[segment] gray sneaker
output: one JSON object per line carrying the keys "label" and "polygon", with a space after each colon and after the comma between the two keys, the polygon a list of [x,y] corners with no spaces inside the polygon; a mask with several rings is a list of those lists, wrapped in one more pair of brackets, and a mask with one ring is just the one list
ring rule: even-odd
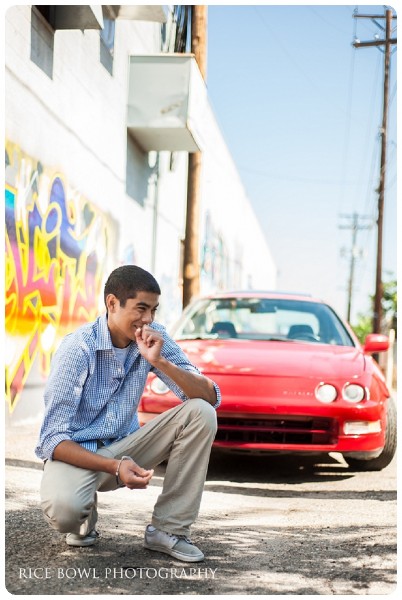
{"label": "gray sneaker", "polygon": [[66,543],[71,546],[80,547],[85,547],[94,545],[97,541],[100,535],[96,530],[93,530],[86,535],[82,535],[73,533],[68,533],[66,536]]}
{"label": "gray sneaker", "polygon": [[204,554],[192,543],[190,539],[185,536],[170,534],[157,529],[151,525],[148,525],[145,532],[144,541],[144,547],[148,549],[165,553],[185,562],[196,562],[204,560]]}

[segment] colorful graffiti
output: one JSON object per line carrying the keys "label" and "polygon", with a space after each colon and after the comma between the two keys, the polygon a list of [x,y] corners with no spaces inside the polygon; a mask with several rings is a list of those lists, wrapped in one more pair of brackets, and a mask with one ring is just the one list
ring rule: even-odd
{"label": "colorful graffiti", "polygon": [[60,337],[80,324],[94,319],[100,310],[99,299],[110,241],[110,235],[106,216],[82,196],[64,183],[62,177],[43,167],[41,163],[25,155],[18,146],[6,142],[5,193],[5,326],[6,331],[5,364],[6,398],[11,413],[15,407],[35,360],[38,359],[40,371],[44,377],[48,373],[50,361]]}
{"label": "colorful graffiti", "polygon": [[205,214],[205,224],[204,237],[201,252],[201,274],[204,292],[222,290],[228,288],[236,289],[241,287],[242,275],[242,247],[237,242],[234,246],[235,255],[231,258],[222,235],[214,226],[212,217],[209,211]]}

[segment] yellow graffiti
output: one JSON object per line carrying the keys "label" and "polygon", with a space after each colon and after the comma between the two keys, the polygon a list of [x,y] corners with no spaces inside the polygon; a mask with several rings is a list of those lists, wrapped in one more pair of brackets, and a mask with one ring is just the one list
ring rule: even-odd
{"label": "yellow graffiti", "polygon": [[6,215],[5,254],[6,397],[10,412],[14,409],[36,360],[41,377],[46,377],[49,371],[50,360],[62,336],[80,324],[94,319],[99,313],[99,299],[108,247],[109,223],[105,215],[75,190],[71,189],[59,174],[43,167],[39,162],[24,154],[18,146],[6,142],[6,174],[5,197]]}

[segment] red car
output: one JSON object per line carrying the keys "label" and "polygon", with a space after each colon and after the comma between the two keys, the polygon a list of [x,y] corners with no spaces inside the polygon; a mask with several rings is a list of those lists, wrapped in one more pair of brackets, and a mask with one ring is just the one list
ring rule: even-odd
{"label": "red car", "polygon": [[[194,364],[221,387],[222,399],[218,412],[218,431],[213,446],[239,452],[325,453],[340,452],[352,468],[362,470],[381,470],[391,462],[396,450],[396,409],[381,370],[370,354],[388,350],[388,337],[378,334],[368,334],[363,348],[350,327],[324,302],[305,295],[275,293],[235,292],[200,298],[188,306],[171,333]],[[141,424],[180,402],[162,380],[150,374],[139,408]]]}

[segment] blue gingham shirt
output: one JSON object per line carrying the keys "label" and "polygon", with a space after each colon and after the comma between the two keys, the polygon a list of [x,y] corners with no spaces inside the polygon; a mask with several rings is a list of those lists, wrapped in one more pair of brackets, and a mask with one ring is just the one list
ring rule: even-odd
{"label": "blue gingham shirt", "polygon": [[[99,441],[106,445],[123,438],[140,428],[137,410],[149,372],[153,371],[182,401],[189,399],[178,386],[163,373],[156,369],[140,354],[137,344],[133,341],[130,345],[124,366],[116,356],[108,328],[106,315],[102,315],[94,322],[83,326],[64,338],[53,358],[50,372],[45,389],[45,413],[35,453],[41,460],[52,459],[54,450],[58,444],[64,440],[73,440],[89,450],[96,451]],[[195,373],[200,373],[199,369],[191,363],[178,345],[167,333],[163,326],[155,322],[150,326],[163,335],[164,341],[161,352],[162,356],[179,367]],[[216,409],[219,405],[221,397],[219,387],[214,383],[217,396]]]}

